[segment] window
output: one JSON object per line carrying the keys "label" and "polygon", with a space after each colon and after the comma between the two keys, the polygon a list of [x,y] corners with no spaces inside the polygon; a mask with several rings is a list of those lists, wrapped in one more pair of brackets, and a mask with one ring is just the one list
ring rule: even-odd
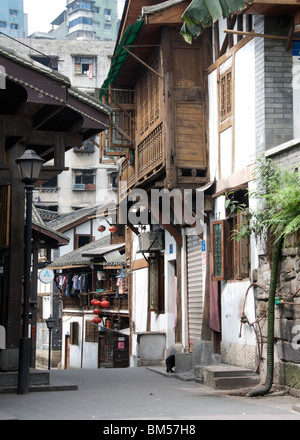
{"label": "window", "polygon": [[98,342],[99,338],[99,336],[98,325],[94,324],[93,321],[86,321],[85,332],[85,341],[88,342]]}
{"label": "window", "polygon": [[79,323],[77,322],[73,322],[71,323],[70,324],[70,344],[75,345],[79,345]]}
{"label": "window", "polygon": [[104,9],[104,15],[111,15],[111,9],[106,9],[108,8]]}
{"label": "window", "polygon": [[149,260],[149,273],[148,280],[149,302],[149,310],[158,313],[164,313],[164,257],[159,255],[160,256],[150,257]]}
{"label": "window", "polygon": [[19,26],[19,25],[15,23],[11,23],[10,28],[13,30],[18,30]]}
{"label": "window", "polygon": [[94,71],[95,58],[93,57],[75,57],[75,75],[80,75],[84,74],[90,76],[90,78],[94,75],[93,69]]}
{"label": "window", "polygon": [[69,28],[75,27],[76,26],[80,24],[91,25],[93,24],[92,18],[84,17],[79,17],[69,22]]}
{"label": "window", "polygon": [[104,26],[104,30],[111,30],[111,25],[110,24],[106,24],[105,22]]}
{"label": "window", "polygon": [[225,279],[225,221],[225,220],[212,222],[211,242],[212,254],[212,275],[213,281],[220,281]]}
{"label": "window", "polygon": [[86,141],[79,147],[74,147],[74,152],[77,153],[94,153],[95,149],[95,143],[94,145],[95,139],[95,137],[93,137],[93,138]]}
{"label": "window", "polygon": [[80,170],[74,170],[73,173],[73,190],[95,190],[96,188],[96,173],[94,169],[84,169]]}
{"label": "window", "polygon": [[231,116],[232,112],[232,71],[233,70],[229,69],[221,76],[220,81],[220,104],[221,108],[220,111],[221,117],[221,121],[222,121]]}
{"label": "window", "polygon": [[[248,226],[248,218],[244,211],[235,211],[225,220],[212,222],[211,237],[212,261],[212,277],[214,281],[229,280],[240,280],[249,278],[250,264],[250,255],[249,236],[235,238],[236,232],[240,232],[243,227]],[[233,197],[241,204],[248,206],[247,196],[243,190],[236,192]]]}
{"label": "window", "polygon": [[0,28],[6,28],[7,27],[7,23],[4,21],[0,21]]}
{"label": "window", "polygon": [[226,259],[231,264],[228,264],[227,273],[227,279],[238,280],[244,279],[249,277],[249,269],[250,265],[249,252],[249,239],[248,237],[236,239],[232,237],[233,231],[240,231],[243,226],[248,222],[247,216],[241,212],[239,212],[231,217],[228,221],[227,225],[228,229],[227,233],[228,237],[228,243]]}
{"label": "window", "polygon": [[19,15],[18,14],[18,10],[14,9],[10,9],[10,15],[15,16]]}
{"label": "window", "polygon": [[83,235],[85,234],[76,234],[75,237],[75,249],[77,249],[90,243],[93,241],[93,237],[89,234]]}

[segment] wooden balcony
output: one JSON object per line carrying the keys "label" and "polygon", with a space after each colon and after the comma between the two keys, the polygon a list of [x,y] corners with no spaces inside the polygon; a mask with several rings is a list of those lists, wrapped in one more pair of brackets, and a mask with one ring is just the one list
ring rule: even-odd
{"label": "wooden balcony", "polygon": [[137,161],[138,165],[137,174],[137,181],[139,182],[152,175],[153,173],[158,171],[163,165],[163,160],[164,156],[163,151],[162,132],[163,124],[161,123],[158,127],[154,129],[138,147],[138,156]]}

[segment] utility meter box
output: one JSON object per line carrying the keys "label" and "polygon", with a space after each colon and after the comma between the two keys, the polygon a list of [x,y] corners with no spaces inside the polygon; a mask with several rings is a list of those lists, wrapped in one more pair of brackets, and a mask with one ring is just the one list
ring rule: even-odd
{"label": "utility meter box", "polygon": [[148,232],[145,232],[141,234],[138,238],[139,242],[139,252],[143,252],[146,253],[150,252],[161,251],[164,249],[163,236],[163,232],[161,231],[152,231]]}

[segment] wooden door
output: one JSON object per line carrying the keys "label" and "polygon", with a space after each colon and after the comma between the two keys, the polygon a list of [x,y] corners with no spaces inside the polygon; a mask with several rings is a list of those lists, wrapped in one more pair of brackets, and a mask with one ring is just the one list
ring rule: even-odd
{"label": "wooden door", "polygon": [[69,369],[70,365],[70,335],[66,335],[65,338],[65,369]]}

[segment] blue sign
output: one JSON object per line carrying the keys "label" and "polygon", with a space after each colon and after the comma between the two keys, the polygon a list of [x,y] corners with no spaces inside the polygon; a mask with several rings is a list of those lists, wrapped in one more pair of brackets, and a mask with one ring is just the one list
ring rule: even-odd
{"label": "blue sign", "polygon": [[173,254],[173,244],[170,244],[169,247],[169,254]]}
{"label": "blue sign", "polygon": [[206,243],[204,239],[201,243],[201,248],[202,252],[205,252],[206,250]]}

